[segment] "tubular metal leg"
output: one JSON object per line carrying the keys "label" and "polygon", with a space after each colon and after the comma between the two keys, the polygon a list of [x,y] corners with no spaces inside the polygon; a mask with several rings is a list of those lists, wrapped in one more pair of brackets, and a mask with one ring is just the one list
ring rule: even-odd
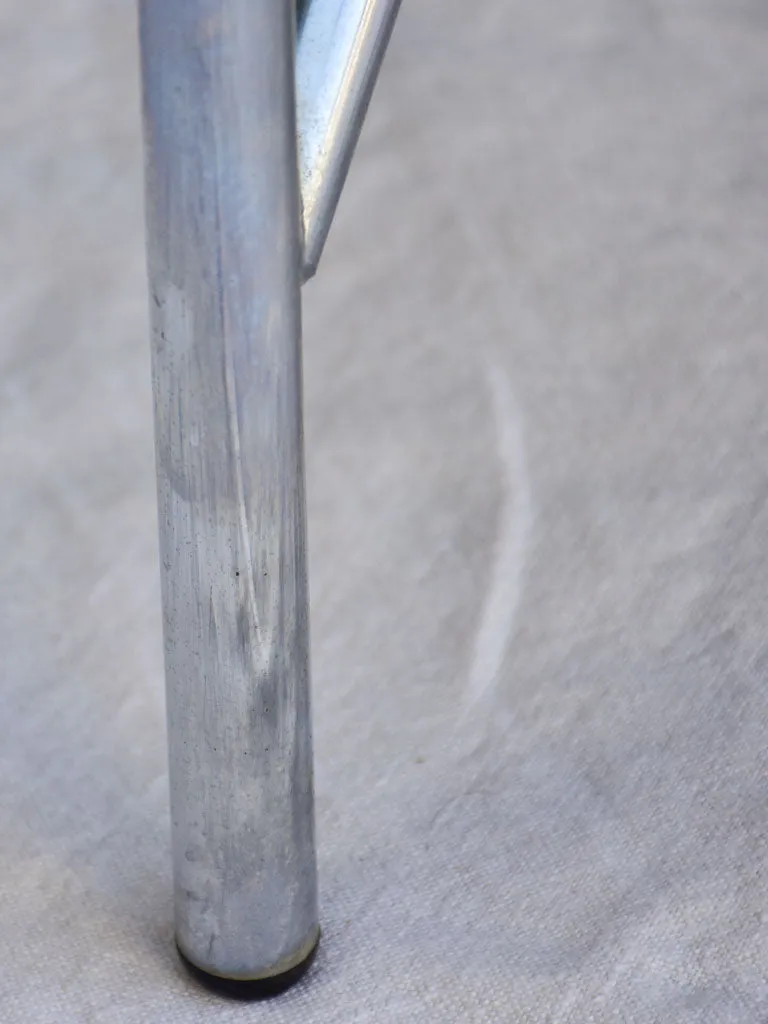
{"label": "tubular metal leg", "polygon": [[398,6],[398,0],[301,0],[297,43],[294,0],[140,0],[152,350],[177,945],[194,972],[241,995],[280,990],[308,965],[319,938],[313,810],[300,325],[300,282],[315,270]]}
{"label": "tubular metal leg", "polygon": [[300,344],[301,235],[294,91],[294,5],[272,0],[147,0],[141,6],[147,181],[147,212],[158,493],[169,737],[177,943],[185,958],[208,975],[243,981],[283,976],[308,959],[319,936],[314,840]]}

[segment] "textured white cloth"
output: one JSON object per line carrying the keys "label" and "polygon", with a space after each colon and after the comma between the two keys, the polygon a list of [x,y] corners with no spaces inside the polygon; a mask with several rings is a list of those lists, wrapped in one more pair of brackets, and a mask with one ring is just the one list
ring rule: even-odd
{"label": "textured white cloth", "polygon": [[199,989],[181,970],[172,947],[170,866],[134,10],[129,0],[2,0],[0,388],[0,1017],[3,1024],[192,1024],[251,1021],[351,1024],[757,1022],[768,1018],[768,689],[768,408],[765,397],[768,371],[768,16],[761,0],[406,0],[319,275],[305,290],[305,358],[318,822],[324,939],[315,969],[301,986],[268,1005],[231,1004]]}

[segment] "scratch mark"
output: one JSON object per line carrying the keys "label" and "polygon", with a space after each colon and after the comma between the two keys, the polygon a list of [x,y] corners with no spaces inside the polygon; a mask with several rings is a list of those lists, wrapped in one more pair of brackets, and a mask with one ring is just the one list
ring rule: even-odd
{"label": "scratch mark", "polygon": [[[265,633],[259,615],[254,576],[254,562],[251,544],[250,529],[242,465],[243,454],[242,449],[235,372],[235,363],[229,322],[227,299],[224,290],[224,255],[219,247],[217,254],[217,284],[220,307],[219,311],[222,331],[224,380],[226,409],[236,489],[236,498],[241,548],[245,563],[245,587],[256,642],[257,652],[249,645],[249,652],[255,673],[261,674],[270,662],[271,642],[267,648]],[[223,221],[221,185],[223,177],[223,148],[218,132],[214,129],[216,178],[216,207],[217,227],[220,238]]]}
{"label": "scratch mark", "polygon": [[258,613],[254,579],[254,564],[251,547],[248,516],[242,468],[242,452],[237,405],[233,355],[231,349],[232,343],[225,323],[223,334],[225,391],[230,442],[232,447],[232,457],[237,491],[236,498],[241,547],[245,563],[245,586],[262,664],[254,666],[257,671],[269,662],[269,657],[264,648],[264,640]]}

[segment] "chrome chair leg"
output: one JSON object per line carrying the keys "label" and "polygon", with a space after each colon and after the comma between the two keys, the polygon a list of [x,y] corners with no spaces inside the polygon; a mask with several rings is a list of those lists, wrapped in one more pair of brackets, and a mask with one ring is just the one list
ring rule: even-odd
{"label": "chrome chair leg", "polygon": [[294,4],[272,0],[140,0],[140,13],[146,164],[146,208],[163,616],[169,747],[176,935],[180,953],[201,977],[241,994],[264,994],[291,983],[310,962],[319,934],[313,802],[301,355],[301,282],[316,266],[398,4],[389,0],[310,0],[301,5],[297,45]]}

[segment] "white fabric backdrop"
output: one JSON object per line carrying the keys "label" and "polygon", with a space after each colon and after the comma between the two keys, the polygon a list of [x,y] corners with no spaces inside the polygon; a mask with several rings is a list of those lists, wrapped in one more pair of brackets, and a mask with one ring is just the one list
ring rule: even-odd
{"label": "white fabric backdrop", "polygon": [[306,288],[305,343],[317,788],[324,943],[311,977],[277,1002],[252,1006],[224,1002],[198,989],[179,968],[172,946],[163,696],[146,313],[134,9],[128,0],[0,2],[0,272],[0,1017],[4,1024],[270,1022],[477,1024],[484,1022],[705,1022],[753,1024],[768,1017],[767,753],[768,670],[767,341],[768,18],[763,0],[406,0],[319,277]]}

